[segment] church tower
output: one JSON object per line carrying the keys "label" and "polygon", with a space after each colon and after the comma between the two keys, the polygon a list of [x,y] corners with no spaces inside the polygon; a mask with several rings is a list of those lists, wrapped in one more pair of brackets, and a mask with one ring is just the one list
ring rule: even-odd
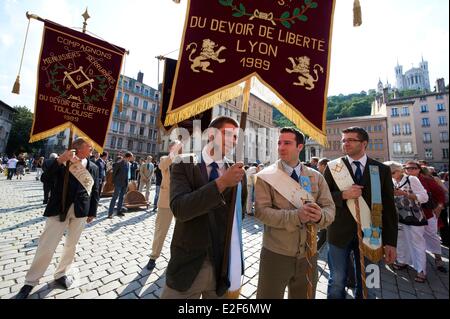
{"label": "church tower", "polygon": [[384,88],[382,81],[381,83],[381,79],[380,78],[377,86],[377,93],[382,94],[383,90],[383,86]]}
{"label": "church tower", "polygon": [[429,72],[428,67],[428,63],[426,60],[425,62],[422,55],[422,60],[419,65],[421,70],[423,71],[423,74],[424,86],[426,90],[430,91],[431,87],[430,88]]}
{"label": "church tower", "polygon": [[395,67],[396,81],[396,85],[398,90],[403,90],[405,86],[404,83],[403,67],[400,65],[399,64],[397,60],[397,66]]}

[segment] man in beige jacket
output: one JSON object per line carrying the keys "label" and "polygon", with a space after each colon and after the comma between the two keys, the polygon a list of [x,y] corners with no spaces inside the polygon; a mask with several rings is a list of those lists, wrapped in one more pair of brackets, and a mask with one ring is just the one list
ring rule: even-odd
{"label": "man in beige jacket", "polygon": [[[307,167],[299,162],[299,155],[304,146],[305,136],[298,130],[294,128],[283,128],[280,132],[278,144],[279,161],[257,174],[255,189],[255,203],[256,209],[255,216],[264,224],[263,247],[261,251],[259,275],[257,294],[257,299],[283,299],[286,286],[288,286],[288,299],[305,299],[307,290],[306,272],[307,268],[306,253],[306,224],[313,223],[319,228],[325,228],[333,222],[335,214],[335,206],[327,184],[322,175],[315,170]],[[305,190],[312,202],[304,202],[298,209],[293,203],[292,197],[303,197]],[[314,277],[313,282],[314,293],[317,281],[317,253],[312,259]],[[298,183],[304,191],[293,194],[293,188],[286,185],[292,182],[289,176],[295,181],[294,186]],[[265,178],[270,170],[274,175],[270,178]],[[269,181],[273,181],[270,185]]]}
{"label": "man in beige jacket", "polygon": [[162,174],[162,179],[159,196],[157,204],[158,210],[155,224],[155,228],[152,245],[152,250],[149,261],[147,265],[147,270],[153,270],[156,264],[156,260],[160,255],[167,233],[173,218],[173,214],[169,206],[170,190],[170,165],[177,154],[181,154],[182,149],[182,145],[180,141],[172,141],[169,145],[169,155],[160,157],[159,168]]}
{"label": "man in beige jacket", "polygon": [[151,185],[151,180],[154,170],[154,166],[152,163],[152,156],[148,156],[146,162],[141,164],[140,169],[140,173],[139,192],[142,192],[145,186],[146,191],[145,196],[146,201],[149,202],[149,197]]}

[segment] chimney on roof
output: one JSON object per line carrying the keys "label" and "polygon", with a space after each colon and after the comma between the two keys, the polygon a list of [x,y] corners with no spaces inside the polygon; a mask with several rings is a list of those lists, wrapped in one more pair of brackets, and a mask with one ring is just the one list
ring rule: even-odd
{"label": "chimney on roof", "polygon": [[138,82],[143,83],[143,79],[144,75],[141,71],[139,71],[137,76],[137,80]]}

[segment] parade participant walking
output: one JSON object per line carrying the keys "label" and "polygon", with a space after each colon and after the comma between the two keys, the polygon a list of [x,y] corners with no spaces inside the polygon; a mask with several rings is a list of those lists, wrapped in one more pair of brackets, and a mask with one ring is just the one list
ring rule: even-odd
{"label": "parade participant walking", "polygon": [[99,157],[95,162],[99,169],[99,193],[101,194],[103,187],[103,185],[106,179],[107,169],[106,170],[106,165],[108,158],[108,152],[105,151],[101,153]]}
{"label": "parade participant walking", "polygon": [[8,161],[7,163],[8,171],[7,179],[10,180],[12,180],[12,177],[15,175],[16,171],[17,163],[18,161],[15,155],[13,155]]}
{"label": "parade participant walking", "polygon": [[405,164],[405,170],[408,175],[419,177],[418,178],[430,197],[426,204],[421,204],[427,220],[427,225],[425,226],[424,235],[426,246],[426,250],[430,251],[435,257],[435,264],[437,269],[441,272],[447,272],[441,257],[442,254],[441,241],[438,234],[438,218],[445,205],[445,193],[444,191],[429,174],[426,166],[421,167],[419,163],[414,161],[407,161]]}
{"label": "parade participant walking", "polygon": [[[99,199],[98,184],[98,166],[88,160],[92,150],[92,145],[85,138],[78,138],[72,144],[74,150],[67,150],[58,158],[49,160],[51,163],[46,173],[52,184],[52,194],[43,216],[48,217],[31,266],[25,277],[25,284],[16,296],[17,300],[27,298],[33,287],[37,285],[50,263],[53,255],[66,229],[67,234],[63,252],[59,263],[55,271],[54,277],[56,282],[66,289],[70,287],[72,281],[67,275],[74,258],[77,244],[86,223],[90,223],[96,216]],[[67,196],[63,201],[64,178],[67,169],[70,171],[69,176]],[[69,168],[64,164],[68,161],[72,162]]]}
{"label": "parade participant walking", "polygon": [[401,164],[394,162],[385,162],[384,164],[390,167],[393,179],[395,200],[396,207],[399,217],[397,248],[397,262],[393,264],[393,268],[397,270],[406,269],[410,264],[417,272],[415,281],[421,283],[425,282],[426,278],[426,247],[424,235],[425,227],[427,221],[423,211],[420,206],[424,203],[428,201],[428,194],[417,177],[405,175]]}
{"label": "parade participant walking", "polygon": [[153,270],[156,264],[156,260],[160,256],[166,236],[173,218],[173,214],[170,208],[169,202],[170,192],[170,166],[174,158],[179,154],[181,154],[182,148],[181,142],[177,141],[173,141],[169,143],[169,155],[160,157],[159,169],[161,170],[162,178],[162,184],[161,182],[159,197],[157,203],[157,207],[158,209],[155,224],[155,229],[153,237],[152,248],[149,262],[146,266],[148,270]]}
{"label": "parade participant walking", "polygon": [[[366,154],[366,149],[369,142],[369,136],[364,129],[357,127],[351,127],[342,131],[342,148],[346,156],[329,162],[324,174],[336,206],[336,214],[335,221],[327,229],[328,250],[328,261],[330,269],[330,275],[328,283],[328,299],[344,299],[349,256],[352,250],[354,254],[356,275],[356,299],[364,296],[361,274],[361,262],[360,253],[369,256],[371,260],[380,260],[384,254],[387,265],[395,261],[396,255],[398,220],[394,201],[392,177],[390,169],[381,163],[370,158]],[[365,250],[360,252],[360,247]]]}
{"label": "parade participant walking", "polygon": [[139,192],[142,192],[145,186],[146,193],[145,191],[145,198],[148,204],[149,200],[150,190],[151,186],[151,182],[152,176],[154,172],[154,166],[152,162],[152,156],[148,156],[146,161],[140,165],[139,172]]}
{"label": "parade participant walking", "polygon": [[43,172],[42,167],[44,163],[45,159],[44,157],[40,157],[36,162],[36,180],[40,180],[42,173]]}
{"label": "parade participant walking", "polygon": [[[176,222],[171,245],[171,257],[168,264],[166,275],[166,284],[160,298],[169,299],[196,299],[201,297],[205,299],[222,297],[230,287],[232,279],[237,279],[239,286],[243,270],[241,248],[233,246],[234,250],[230,248],[230,262],[223,263],[223,259],[225,252],[225,241],[227,230],[227,219],[231,209],[236,211],[234,218],[239,214],[245,212],[246,196],[245,172],[243,168],[243,162],[234,164],[224,156],[231,152],[237,142],[235,133],[228,134],[239,126],[234,119],[227,117],[218,117],[211,122],[208,131],[209,143],[203,148],[201,160],[196,160],[194,155],[179,156],[177,161],[172,165],[170,187],[170,207],[175,217]],[[232,208],[232,187],[236,186],[243,180],[242,197],[237,190],[236,206]],[[239,241],[239,238],[232,238],[231,242]],[[222,269],[223,264],[228,268]],[[231,262],[233,256],[234,260],[236,263]]]}
{"label": "parade participant walking", "polygon": [[50,179],[48,174],[47,173],[47,172],[53,163],[53,161],[59,156],[55,153],[51,153],[48,160],[44,161],[42,168],[43,172],[40,178],[41,182],[43,183],[43,187],[44,195],[43,204],[47,204],[50,196],[51,195],[52,185],[55,181],[54,179]]}
{"label": "parade participant walking", "polygon": [[312,280],[313,294],[310,298],[314,298],[314,294],[317,281],[317,253],[311,257],[313,278],[307,278],[308,262],[306,258],[307,223],[312,223],[314,227],[325,228],[333,222],[335,213],[335,206],[325,179],[319,172],[300,163],[299,156],[304,146],[305,136],[298,130],[294,128],[281,128],[278,143],[279,160],[256,175],[255,198],[256,211],[255,216],[264,224],[263,247],[261,251],[257,297],[263,299],[282,299],[287,285],[289,299],[306,299],[308,280]]}
{"label": "parade participant walking", "polygon": [[162,181],[162,173],[159,167],[159,163],[154,162],[153,164],[155,168],[154,167],[155,183],[155,192],[152,211],[156,211],[157,209],[157,204],[159,199],[160,189]]}
{"label": "parade participant walking", "polygon": [[127,152],[122,160],[121,160],[113,164],[113,175],[114,193],[112,198],[110,204],[108,212],[108,218],[110,219],[113,217],[114,209],[117,200],[118,198],[117,211],[117,216],[125,216],[122,212],[123,198],[127,191],[128,182],[131,178],[131,170],[130,163],[133,159],[133,155],[131,152]]}

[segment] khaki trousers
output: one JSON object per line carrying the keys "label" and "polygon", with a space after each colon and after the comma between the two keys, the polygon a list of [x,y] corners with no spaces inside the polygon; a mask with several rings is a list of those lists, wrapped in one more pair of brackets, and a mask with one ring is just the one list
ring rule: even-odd
{"label": "khaki trousers", "polygon": [[216,281],[214,269],[210,261],[207,257],[204,262],[200,271],[191,286],[187,291],[181,292],[171,288],[166,285],[165,286],[160,297],[162,299],[198,299],[202,296],[202,299],[222,299],[223,297],[218,297],[215,290],[216,288]]}
{"label": "khaki trousers", "polygon": [[76,250],[76,246],[86,223],[86,218],[76,218],[74,212],[74,207],[72,203],[69,209],[65,222],[59,222],[59,216],[48,217],[45,226],[44,230],[39,240],[39,243],[31,266],[25,277],[25,284],[27,285],[36,286],[48,267],[65,230],[67,229],[66,239],[64,245],[64,249],[60,261],[54,274],[54,278],[57,279],[65,275],[69,269],[73,261]]}
{"label": "khaki trousers", "polygon": [[[307,281],[306,277],[307,267],[307,263],[306,258],[289,257],[275,253],[263,247],[261,251],[260,260],[259,278],[256,299],[283,299],[286,286],[288,287],[288,299],[307,299]],[[315,294],[317,282],[317,254],[312,260],[314,277],[313,284],[313,299],[315,298]]]}
{"label": "khaki trousers", "polygon": [[147,202],[149,201],[149,197],[151,185],[151,179],[149,179],[146,183],[143,178],[140,178],[139,187],[139,192],[142,192],[145,185],[146,190],[145,194],[145,198]]}
{"label": "khaki trousers", "polygon": [[152,246],[152,250],[150,258],[155,260],[159,257],[164,244],[164,242],[166,237],[173,218],[173,214],[170,208],[158,208],[157,215],[155,223],[155,230],[153,238]]}

